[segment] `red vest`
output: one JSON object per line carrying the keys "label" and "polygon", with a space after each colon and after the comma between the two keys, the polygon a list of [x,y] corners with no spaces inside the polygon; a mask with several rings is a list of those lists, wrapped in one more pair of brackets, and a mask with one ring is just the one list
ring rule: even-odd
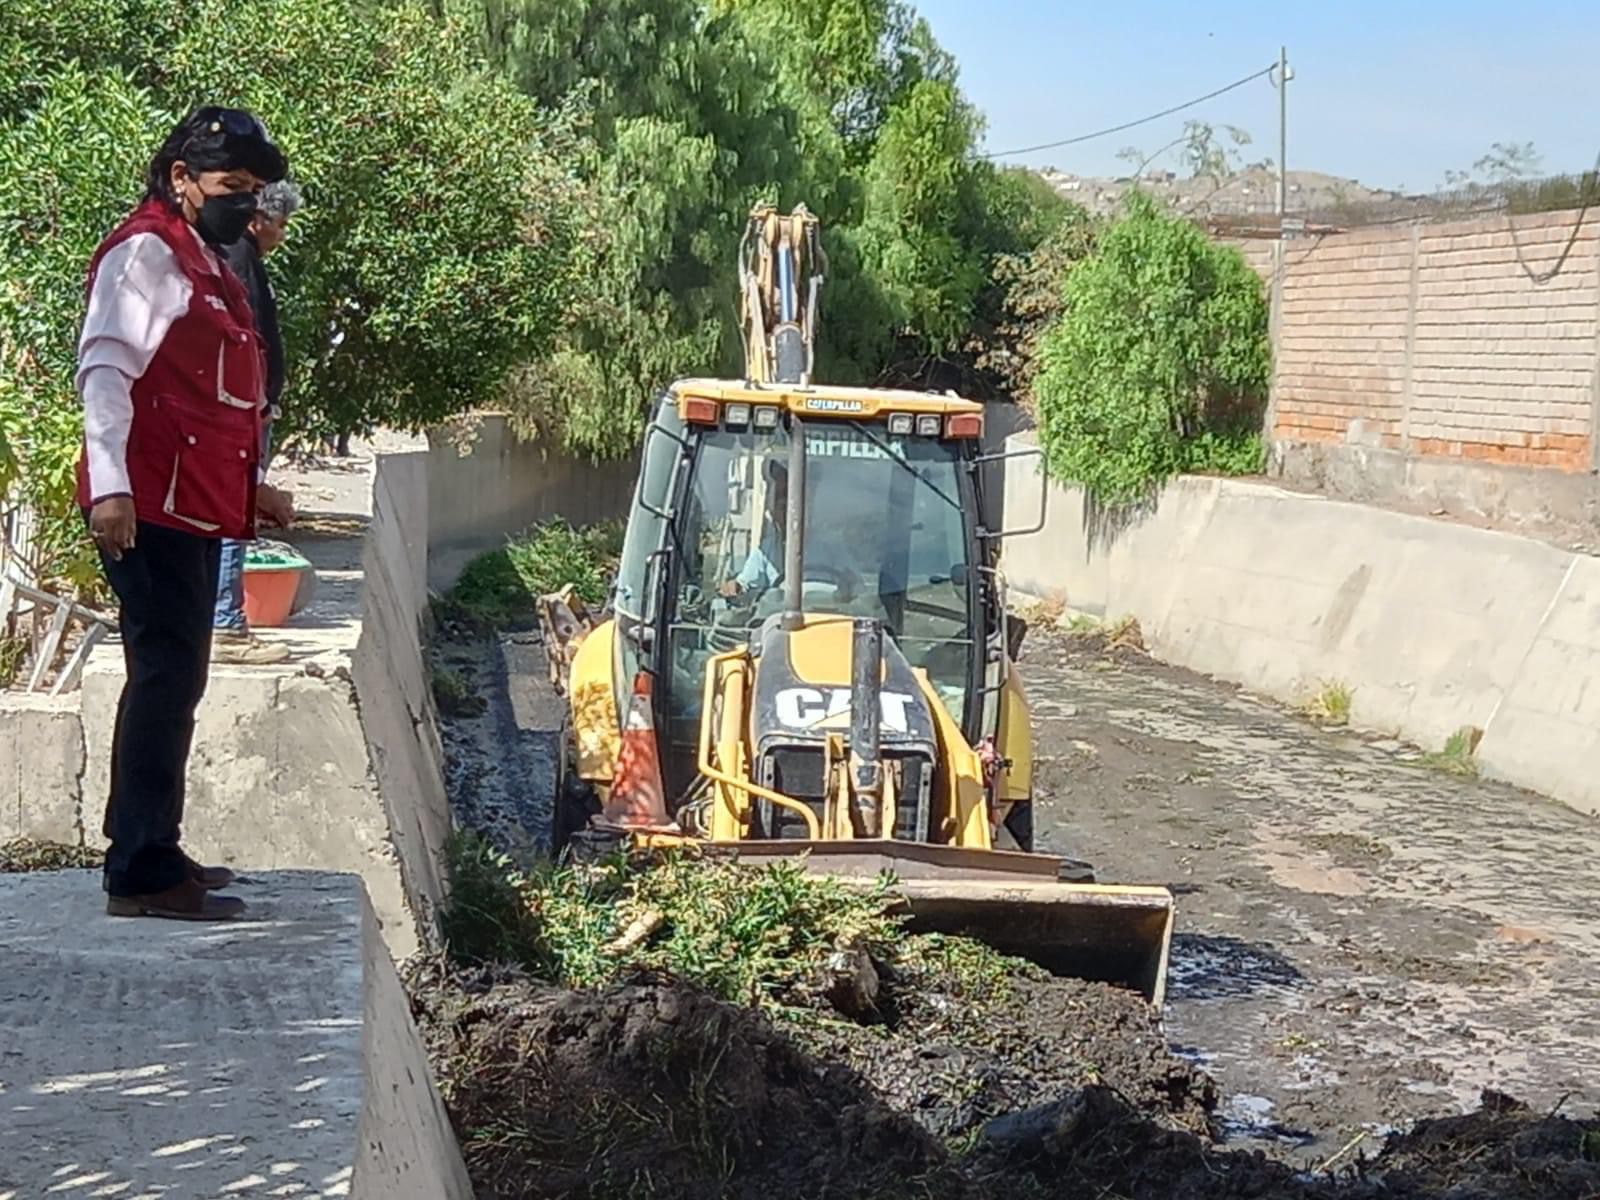
{"label": "red vest", "polygon": [[[138,520],[202,535],[244,540],[255,536],[257,472],[260,458],[264,357],[244,288],[225,265],[213,269],[189,223],[162,203],[147,200],[101,244],[90,265],[89,288],[106,252],[134,234],[155,233],[170,247],[193,290],[188,310],[173,323],[145,373],[132,384],[133,417],[125,461]],[[77,500],[81,508],[91,504],[86,450],[79,459]]]}

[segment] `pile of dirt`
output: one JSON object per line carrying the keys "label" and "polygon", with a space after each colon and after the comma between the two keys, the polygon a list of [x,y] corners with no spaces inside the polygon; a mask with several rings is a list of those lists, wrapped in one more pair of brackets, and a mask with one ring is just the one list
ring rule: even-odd
{"label": "pile of dirt", "polygon": [[1474,1114],[1422,1121],[1410,1133],[1391,1135],[1377,1154],[1331,1174],[1301,1171],[1259,1153],[1221,1151],[1189,1132],[1162,1128],[1109,1089],[1096,1086],[1074,1094],[1031,1116],[1031,1138],[980,1152],[967,1166],[969,1177],[986,1179],[999,1192],[1063,1200],[1083,1196],[1114,1196],[1126,1200],[1242,1200],[1261,1196],[1282,1200],[1587,1200],[1600,1194],[1600,1124],[1535,1114],[1516,1102],[1486,1092],[1482,1109]]}
{"label": "pile of dirt", "polygon": [[1407,1133],[1390,1138],[1371,1168],[1393,1183],[1413,1189],[1392,1192],[1397,1196],[1447,1197],[1451,1200],[1531,1199],[1564,1200],[1600,1196],[1600,1120],[1578,1121],[1547,1113],[1535,1113],[1516,1099],[1488,1090],[1482,1094],[1480,1110],[1471,1114],[1425,1120]]}
{"label": "pile of dirt", "polygon": [[1001,1138],[1013,1114],[1027,1112],[1083,1087],[1104,1083],[1138,1112],[1167,1126],[1209,1135],[1218,1093],[1212,1078],[1170,1054],[1156,1017],[1138,995],[1100,983],[1035,976],[999,978],[984,997],[970,997],[952,972],[926,971],[911,979],[886,980],[894,1006],[885,1023],[865,1026],[834,1023],[795,1031],[812,1052],[847,1063],[891,1104],[949,1143],[958,1144],[978,1133]]}
{"label": "pile of dirt", "polygon": [[[1022,1045],[1055,1032],[1074,1040],[1074,1055],[1102,1055],[1101,1082],[1082,1083],[1058,1063],[1027,1072],[1028,1056],[1003,1034],[985,1050],[940,1041],[948,1027],[918,1025],[909,1014],[867,1038],[808,1034],[670,979],[641,977],[597,991],[565,990],[497,967],[456,972],[437,964],[412,973],[414,1007],[481,1198],[539,1200],[548,1197],[678,1197],[969,1200],[995,1196],[1050,1200],[1090,1196],[1137,1200],[1572,1200],[1600,1195],[1600,1124],[1538,1114],[1493,1093],[1475,1115],[1434,1119],[1389,1139],[1374,1157],[1351,1155],[1336,1176],[1300,1170],[1261,1154],[1219,1149],[1203,1130],[1210,1085],[1168,1065],[1164,1049],[1118,1049],[1120,1001],[1076,983],[1052,997],[1021,987],[1013,1002],[1044,1025],[1018,1024]],[[1121,1019],[1125,1042],[1142,1044],[1142,1023],[1129,1008]],[[985,1117],[997,1108],[1049,1093],[1054,1078],[1061,1087],[1048,1101]],[[940,1127],[972,1131],[963,1138],[933,1136]],[[934,1033],[919,1053],[918,1030]],[[976,1096],[964,1113],[955,1097]]]}
{"label": "pile of dirt", "polygon": [[480,1197],[721,1197],[769,1200],[775,1196],[886,1197],[927,1193],[950,1168],[938,1143],[910,1119],[893,1111],[848,1067],[814,1061],[755,1011],[726,1004],[693,988],[644,978],[596,992],[574,991],[491,971],[451,976],[442,973],[411,980],[415,1008]]}

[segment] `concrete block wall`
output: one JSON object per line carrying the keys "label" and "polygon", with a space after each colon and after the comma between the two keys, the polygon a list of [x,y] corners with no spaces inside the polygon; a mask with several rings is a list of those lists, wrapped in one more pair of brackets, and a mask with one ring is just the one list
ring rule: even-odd
{"label": "concrete block wall", "polygon": [[1509,533],[1472,528],[1286,490],[1256,481],[1185,478],[1174,481],[1146,513],[1112,524],[1097,515],[1078,490],[1044,482],[1030,459],[1010,461],[1004,499],[1011,524],[1037,512],[1040,487],[1049,489],[1048,521],[1042,532],[1007,544],[1002,562],[1013,587],[1107,619],[1135,616],[1154,655],[1293,704],[1309,701],[1327,681],[1353,688],[1352,722],[1435,749],[1464,725],[1484,730],[1478,757],[1487,772],[1591,812],[1600,812],[1600,689],[1590,685],[1600,671],[1600,560]]}
{"label": "concrete block wall", "polygon": [[1277,316],[1272,415],[1272,473],[1289,483],[1352,499],[1413,503],[1572,541],[1595,531],[1600,497],[1592,476],[1600,461],[1600,214],[1558,213],[1373,229],[1286,243]]}
{"label": "concrete block wall", "polygon": [[1541,282],[1536,276],[1554,267],[1573,236],[1578,213],[1564,213],[1359,231],[1286,245],[1277,358],[1275,437],[1292,440],[1351,442],[1412,453],[1586,472],[1592,465],[1597,356],[1600,352],[1600,214],[1586,217],[1556,275]]}

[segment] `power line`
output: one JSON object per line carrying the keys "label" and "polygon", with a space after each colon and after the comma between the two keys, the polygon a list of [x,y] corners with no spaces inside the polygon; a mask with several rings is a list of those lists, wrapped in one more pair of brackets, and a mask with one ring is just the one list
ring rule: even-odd
{"label": "power line", "polygon": [[1597,154],[1595,166],[1588,176],[1580,177],[1582,203],[1578,210],[1571,232],[1559,256],[1553,265],[1545,270],[1536,272],[1529,266],[1525,258],[1522,245],[1517,236],[1515,222],[1508,217],[1508,228],[1519,265],[1527,277],[1536,285],[1541,286],[1551,281],[1562,271],[1583,226],[1594,196],[1593,185],[1600,174],[1600,154]]}
{"label": "power line", "polygon": [[1277,70],[1279,64],[1275,62],[1263,69],[1197,98],[1139,119],[1089,133],[1056,141],[1009,150],[981,153],[977,157],[986,159],[1025,154],[1072,145],[1106,136],[1152,122],[1200,104],[1266,76]]}

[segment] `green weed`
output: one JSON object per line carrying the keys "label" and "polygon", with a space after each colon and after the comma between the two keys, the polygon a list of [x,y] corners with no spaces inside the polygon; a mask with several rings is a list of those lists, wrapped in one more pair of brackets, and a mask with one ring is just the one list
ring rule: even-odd
{"label": "green weed", "polygon": [[437,617],[487,631],[534,622],[536,598],[571,584],[579,598],[594,606],[603,603],[621,551],[623,527],[619,520],[578,528],[559,520],[539,525],[469,563],[448,595],[439,603]]}
{"label": "green weed", "polygon": [[1349,723],[1353,693],[1347,685],[1337,681],[1328,681],[1323,684],[1319,692],[1305,707],[1306,715],[1319,723],[1332,726],[1343,726]]}
{"label": "green weed", "polygon": [[18,681],[31,649],[31,642],[28,637],[14,634],[0,635],[0,688],[8,687]]}
{"label": "green weed", "polygon": [[443,923],[450,955],[463,963],[514,962],[541,979],[576,988],[600,988],[636,970],[658,971],[691,982],[722,999],[792,1019],[813,1020],[826,960],[841,945],[861,945],[876,959],[911,977],[938,977],[973,1002],[1001,995],[1008,979],[1038,970],[966,938],[906,934],[900,918],[890,913],[895,884],[887,876],[864,888],[809,874],[795,861],[750,868],[684,851],[570,867],[541,866],[523,872],[472,833],[456,834],[449,849],[451,888]]}
{"label": "green weed", "polygon": [[1424,760],[1428,765],[1451,774],[1471,778],[1478,777],[1479,767],[1475,754],[1483,731],[1468,725],[1450,735],[1441,751],[1425,755]]}
{"label": "green weed", "polygon": [[461,673],[448,667],[435,664],[431,673],[431,688],[437,708],[442,715],[454,717],[472,717],[481,715],[487,709],[487,701],[474,691]]}

